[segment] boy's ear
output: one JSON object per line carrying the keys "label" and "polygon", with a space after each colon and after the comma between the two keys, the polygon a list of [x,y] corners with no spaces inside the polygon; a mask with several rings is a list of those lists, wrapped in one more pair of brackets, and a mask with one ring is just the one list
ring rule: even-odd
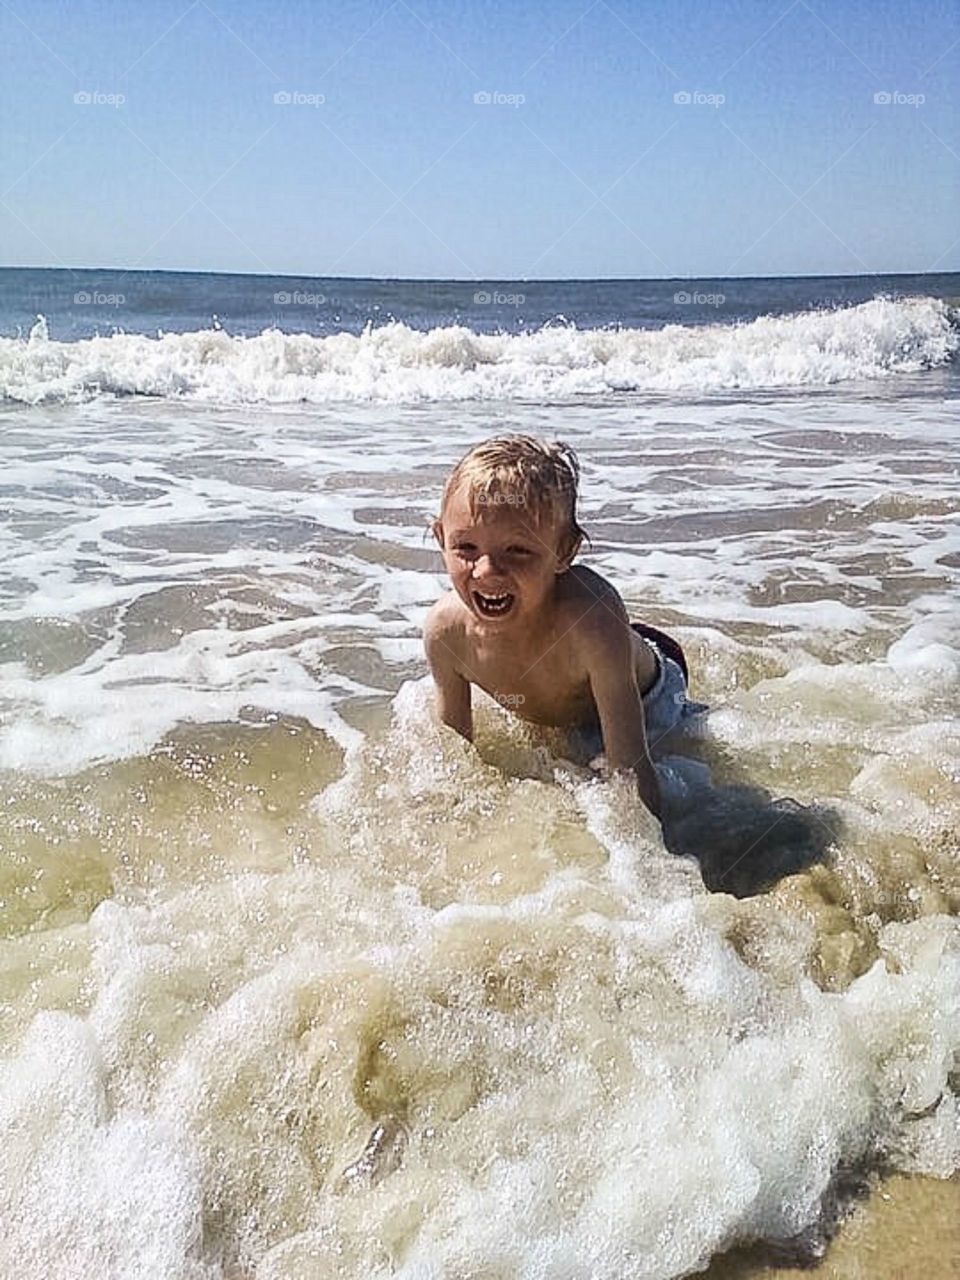
{"label": "boy's ear", "polygon": [[555,573],[558,575],[565,573],[570,569],[572,563],[578,552],[582,542],[582,537],[577,537],[558,553]]}
{"label": "boy's ear", "polygon": [[441,550],[445,549],[442,521],[438,517],[431,523],[431,531]]}

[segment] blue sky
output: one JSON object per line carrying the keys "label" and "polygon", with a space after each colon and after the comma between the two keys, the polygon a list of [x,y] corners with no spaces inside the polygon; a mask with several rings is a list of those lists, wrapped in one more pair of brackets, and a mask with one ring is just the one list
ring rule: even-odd
{"label": "blue sky", "polygon": [[6,66],[0,89],[0,262],[5,265],[100,266],[327,275],[488,278],[631,277],[940,271],[960,270],[960,17],[953,1],[659,0],[529,0],[380,0],[250,3],[245,0],[159,0],[148,5],[87,0],[0,0],[0,40]]}

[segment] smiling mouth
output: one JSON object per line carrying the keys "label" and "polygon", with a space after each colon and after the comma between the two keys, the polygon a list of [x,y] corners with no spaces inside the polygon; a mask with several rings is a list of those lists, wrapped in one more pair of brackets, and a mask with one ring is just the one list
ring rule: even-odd
{"label": "smiling mouth", "polygon": [[501,593],[494,595],[486,595],[474,590],[472,594],[478,611],[482,616],[490,618],[498,618],[507,615],[512,609],[515,598],[512,593]]}

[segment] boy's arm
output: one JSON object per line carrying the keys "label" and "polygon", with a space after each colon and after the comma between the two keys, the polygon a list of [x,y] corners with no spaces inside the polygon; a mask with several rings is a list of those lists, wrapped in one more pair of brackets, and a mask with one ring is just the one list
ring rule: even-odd
{"label": "boy's arm", "polygon": [[452,639],[448,628],[444,626],[439,607],[435,606],[428,616],[424,631],[424,643],[426,654],[436,688],[438,713],[443,723],[454,729],[470,742],[473,737],[471,695],[470,684],[457,670],[456,655],[450,643]]}
{"label": "boy's arm", "polygon": [[618,596],[612,595],[611,599],[604,599],[588,632],[587,661],[592,693],[599,717],[608,767],[614,771],[632,771],[635,775],[640,795],[649,810],[659,819],[662,813],[659,785],[648,748],[642,699],[637,685],[633,639],[626,611]]}

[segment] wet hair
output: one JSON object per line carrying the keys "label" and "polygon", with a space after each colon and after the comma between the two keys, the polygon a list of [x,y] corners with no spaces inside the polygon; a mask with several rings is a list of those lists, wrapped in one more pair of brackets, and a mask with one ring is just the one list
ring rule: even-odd
{"label": "wet hair", "polygon": [[576,509],[580,469],[576,455],[570,447],[558,441],[550,442],[525,435],[510,435],[487,440],[471,449],[455,466],[444,485],[441,515],[453,493],[466,487],[471,513],[475,516],[488,507],[511,507],[530,514],[535,524],[553,523],[560,528],[563,549],[575,548],[585,536],[577,518]]}

